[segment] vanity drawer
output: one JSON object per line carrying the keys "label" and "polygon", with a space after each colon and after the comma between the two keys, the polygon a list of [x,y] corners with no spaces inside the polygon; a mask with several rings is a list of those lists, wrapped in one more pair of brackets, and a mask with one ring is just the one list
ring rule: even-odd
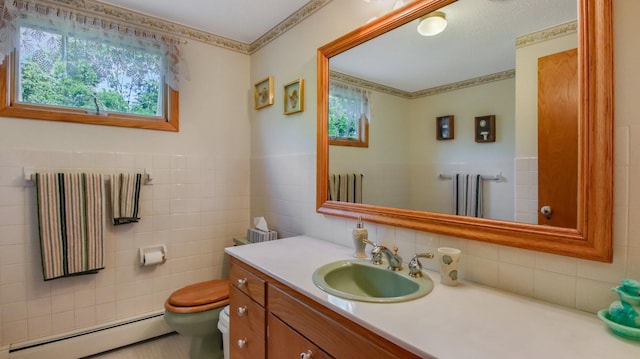
{"label": "vanity drawer", "polygon": [[248,269],[242,266],[242,264],[232,258],[230,273],[230,281],[233,287],[238,289],[264,307],[265,305],[265,291],[266,285],[264,280],[253,273]]}
{"label": "vanity drawer", "polygon": [[230,349],[233,358],[243,358],[252,359],[265,357],[265,309],[251,299],[239,289],[231,285],[230,298]]}
{"label": "vanity drawer", "polygon": [[269,285],[268,295],[269,311],[274,315],[314,344],[323,349],[328,355],[338,358],[418,358],[419,357],[396,345],[321,305],[309,299],[303,297],[297,298],[284,290],[279,286]]}
{"label": "vanity drawer", "polygon": [[268,353],[267,358],[300,358],[327,359],[331,357],[300,334],[292,329],[272,314],[268,315],[268,337],[267,341],[268,345],[267,351]]}

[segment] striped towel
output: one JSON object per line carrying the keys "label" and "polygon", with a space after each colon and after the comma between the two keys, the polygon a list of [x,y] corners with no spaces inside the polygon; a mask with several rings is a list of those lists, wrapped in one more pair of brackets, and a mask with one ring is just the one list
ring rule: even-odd
{"label": "striped towel", "polygon": [[339,174],[339,185],[338,196],[338,200],[342,202],[348,202],[348,192],[349,194],[348,179],[349,175],[347,174]]}
{"label": "striped towel", "polygon": [[343,173],[341,174],[329,174],[329,200],[335,201],[355,203],[362,203],[362,190],[363,174],[357,173]]}
{"label": "striped towel", "polygon": [[117,225],[129,223],[138,222],[140,218],[138,216],[140,190],[142,179],[142,174],[129,174],[121,173],[119,174],[113,174],[111,178],[111,187],[113,218],[113,224]]}
{"label": "striped towel", "polygon": [[339,180],[339,176],[335,174],[330,174],[329,177],[329,200],[336,201],[338,200]]}
{"label": "striped towel", "polygon": [[346,175],[347,181],[347,202],[354,203],[362,203],[362,180],[363,174],[350,173]]}
{"label": "striped towel", "polygon": [[98,269],[103,269],[103,177],[99,174],[84,174],[36,173],[36,178],[39,230],[40,234],[42,264],[44,280],[49,280],[74,275],[96,273]]}
{"label": "striped towel", "polygon": [[455,174],[452,179],[453,181],[453,204],[454,214],[464,216],[483,218],[483,180],[481,175],[477,174]]}

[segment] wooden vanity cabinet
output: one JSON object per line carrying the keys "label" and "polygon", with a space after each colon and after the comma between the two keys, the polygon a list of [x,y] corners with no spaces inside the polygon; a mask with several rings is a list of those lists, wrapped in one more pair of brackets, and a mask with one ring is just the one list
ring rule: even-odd
{"label": "wooden vanity cabinet", "polygon": [[235,359],[246,359],[265,358],[265,335],[266,331],[265,302],[266,281],[240,265],[232,265],[230,269],[230,315],[229,336],[230,356]]}
{"label": "wooden vanity cabinet", "polygon": [[[269,282],[268,289],[268,306],[270,315],[276,316],[294,330],[323,350],[332,357],[339,358],[419,358],[419,357],[329,309],[301,295],[294,290],[282,284]],[[269,338],[268,346],[271,342],[271,338]]]}
{"label": "wooden vanity cabinet", "polygon": [[[231,308],[230,337],[231,355],[233,359],[242,358],[267,358],[271,359],[288,358],[318,359],[333,358],[421,358],[361,326],[298,292],[277,280],[262,273],[232,256],[231,261]],[[263,280],[262,303],[252,299],[248,293],[256,294],[257,289],[248,286],[245,291],[238,287],[238,279],[247,278],[247,284],[250,280],[254,277],[253,283]],[[238,316],[237,309],[247,305],[247,313],[261,311],[262,324],[256,323],[260,316],[251,317],[246,315]],[[247,339],[243,347],[239,347],[237,340]],[[257,308],[253,308],[247,300],[256,304]],[[260,347],[259,342],[262,342],[261,353],[256,348]],[[248,355],[249,350],[255,350],[254,354]]]}

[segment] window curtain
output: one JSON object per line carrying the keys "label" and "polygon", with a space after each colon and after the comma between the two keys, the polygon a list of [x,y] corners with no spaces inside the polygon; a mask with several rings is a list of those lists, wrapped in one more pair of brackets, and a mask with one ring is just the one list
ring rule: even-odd
{"label": "window curtain", "polygon": [[179,90],[179,78],[187,76],[186,64],[180,54],[181,40],[138,29],[132,26],[116,23],[77,11],[59,8],[51,5],[27,0],[3,0],[0,22],[0,55],[2,59],[11,54],[18,45],[19,29],[22,24],[53,30],[62,34],[72,33],[85,39],[111,42],[120,46],[129,46],[142,49],[149,52],[162,54],[165,60],[163,62],[166,83],[175,90]]}
{"label": "window curtain", "polygon": [[343,98],[348,100],[348,115],[349,127],[353,124],[359,131],[363,130],[361,125],[360,127],[361,119],[368,120],[370,119],[370,91],[365,89],[335,81],[330,81],[329,86],[329,91],[332,96]]}

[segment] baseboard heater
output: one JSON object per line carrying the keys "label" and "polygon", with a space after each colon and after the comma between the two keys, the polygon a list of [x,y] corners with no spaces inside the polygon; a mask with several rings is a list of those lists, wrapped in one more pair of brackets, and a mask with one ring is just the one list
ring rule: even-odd
{"label": "baseboard heater", "polygon": [[152,313],[82,330],[28,342],[20,343],[11,345],[8,354],[8,359],[38,359],[50,357],[63,358],[80,358],[100,353],[149,339],[170,333],[174,331],[164,322],[164,311],[158,311]]}

